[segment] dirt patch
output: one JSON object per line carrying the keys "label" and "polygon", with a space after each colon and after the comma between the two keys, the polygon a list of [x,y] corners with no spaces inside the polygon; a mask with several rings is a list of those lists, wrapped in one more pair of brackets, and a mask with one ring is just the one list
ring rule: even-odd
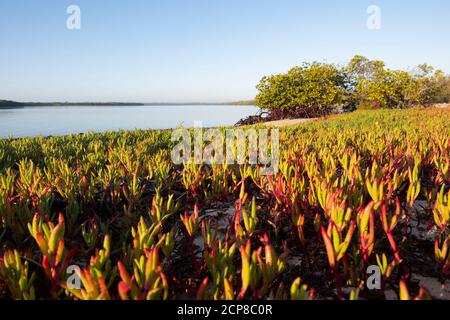
{"label": "dirt patch", "polygon": [[444,109],[446,108],[450,108],[450,103],[446,103],[448,104],[438,104],[434,106],[435,108]]}
{"label": "dirt patch", "polygon": [[286,127],[293,126],[304,123],[316,121],[320,119],[321,118],[311,118],[309,119],[289,119],[274,121],[265,122],[264,124],[265,126],[274,127]]}

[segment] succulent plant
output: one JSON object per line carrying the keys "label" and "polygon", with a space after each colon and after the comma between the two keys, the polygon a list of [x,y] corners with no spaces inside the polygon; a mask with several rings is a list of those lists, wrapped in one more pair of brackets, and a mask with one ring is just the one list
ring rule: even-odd
{"label": "succulent plant", "polygon": [[[450,277],[450,173],[449,166],[450,144],[449,111],[434,109],[413,109],[409,110],[373,110],[335,116],[329,119],[280,130],[280,156],[279,171],[270,176],[261,175],[259,167],[251,164],[187,163],[176,165],[171,162],[171,131],[137,130],[42,138],[0,139],[0,284],[9,299],[177,299],[181,297],[222,300],[243,299],[282,299],[307,300],[321,297],[353,300],[371,298],[364,286],[368,280],[368,267],[377,267],[381,274],[381,294],[388,288],[398,290],[400,298],[407,300],[431,298],[425,289],[416,290],[411,280],[410,268],[418,254],[435,263],[430,268],[443,284]],[[81,288],[68,287],[68,266],[78,266],[75,274],[81,282]],[[422,246],[416,246],[415,221],[429,232]],[[226,127],[219,131],[226,137]]]}

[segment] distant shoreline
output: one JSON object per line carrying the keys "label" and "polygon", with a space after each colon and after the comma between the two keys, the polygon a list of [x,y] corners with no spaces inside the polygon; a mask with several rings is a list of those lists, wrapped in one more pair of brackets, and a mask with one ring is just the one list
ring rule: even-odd
{"label": "distant shoreline", "polygon": [[20,102],[5,100],[0,100],[0,108],[13,108],[55,106],[53,107],[76,106],[188,106],[201,105],[205,106],[210,105],[224,105],[249,106],[254,105],[255,101],[239,101],[235,102],[211,103],[206,102],[174,103],[140,103],[118,102]]}

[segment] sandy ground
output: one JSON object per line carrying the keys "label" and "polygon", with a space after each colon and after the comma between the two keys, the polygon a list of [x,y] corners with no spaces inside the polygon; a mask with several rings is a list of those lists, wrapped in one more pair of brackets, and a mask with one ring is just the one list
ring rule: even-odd
{"label": "sandy ground", "polygon": [[295,126],[295,125],[307,122],[317,121],[319,119],[317,118],[313,118],[311,119],[288,119],[275,121],[265,122],[264,125],[271,127],[284,127]]}

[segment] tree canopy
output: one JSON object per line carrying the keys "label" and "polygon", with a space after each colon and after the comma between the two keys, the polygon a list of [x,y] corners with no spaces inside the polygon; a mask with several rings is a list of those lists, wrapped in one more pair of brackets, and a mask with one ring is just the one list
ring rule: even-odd
{"label": "tree canopy", "polygon": [[383,61],[372,61],[364,57],[356,56],[350,62],[343,72],[348,73],[354,85],[353,88],[356,100],[359,106],[389,108],[406,108],[416,106],[428,106],[435,103],[445,102],[444,94],[446,78],[444,73],[426,64],[420,65],[409,71],[387,69]]}
{"label": "tree canopy", "polygon": [[346,94],[345,85],[345,80],[343,73],[334,65],[314,62],[312,63],[305,63],[301,66],[292,68],[288,73],[264,77],[257,87],[259,93],[256,98],[256,104],[266,109],[273,110],[289,111],[301,108],[307,114],[315,115],[318,113],[328,112],[330,106],[335,106],[343,103]]}
{"label": "tree canopy", "polygon": [[423,64],[409,71],[388,69],[382,60],[371,60],[362,56],[355,56],[346,66],[339,66],[334,64],[313,62],[304,64],[293,68],[286,73],[263,77],[257,87],[256,104],[266,110],[288,114],[293,113],[304,116],[318,116],[328,113],[337,108],[350,109],[357,107],[404,108],[415,106],[428,106],[435,103],[448,102],[450,97],[450,81],[442,71],[435,69],[427,64]]}

